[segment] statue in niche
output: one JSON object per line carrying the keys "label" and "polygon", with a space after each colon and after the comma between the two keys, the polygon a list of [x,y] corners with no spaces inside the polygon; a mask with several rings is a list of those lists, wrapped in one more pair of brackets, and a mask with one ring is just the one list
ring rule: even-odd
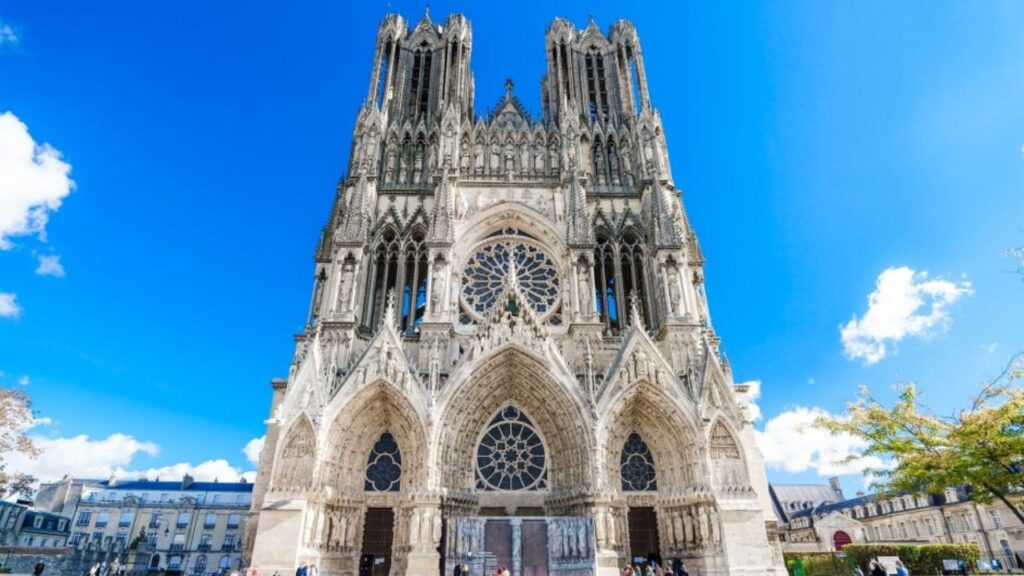
{"label": "statue in niche", "polygon": [[463,145],[460,150],[459,167],[460,173],[465,174],[469,173],[470,165],[470,153],[467,145]]}
{"label": "statue in niche", "polygon": [[429,381],[431,394],[436,394],[439,389],[440,355],[439,346],[440,336],[435,336],[432,340],[430,345],[429,362]]}
{"label": "statue in niche", "polygon": [[500,148],[496,141],[491,143],[490,150],[489,166],[491,173],[498,173],[500,169]]}
{"label": "statue in niche", "polygon": [[424,164],[424,153],[422,145],[417,145],[415,151],[415,157],[414,159],[412,181],[414,183],[418,183],[421,181]]}
{"label": "statue in niche", "polygon": [[354,268],[354,263],[350,260],[346,260],[342,266],[341,277],[339,285],[339,301],[342,312],[349,311],[351,298],[350,292],[353,286]]}
{"label": "statue in niche", "polygon": [[524,142],[520,147],[520,172],[525,175],[530,173],[530,148],[528,143]]}
{"label": "statue in niche", "polygon": [[511,174],[515,172],[515,166],[514,164],[515,160],[515,156],[513,147],[511,143],[507,143],[505,147],[504,154],[504,168],[503,172],[506,174]]}
{"label": "statue in niche", "polygon": [[445,282],[444,277],[445,269],[445,265],[442,260],[435,261],[432,273],[432,290],[430,306],[431,313],[435,315],[443,313],[445,304],[444,300]]}
{"label": "statue in niche", "polygon": [[474,172],[477,174],[482,174],[484,170],[484,155],[483,144],[477,143],[474,149]]}
{"label": "statue in niche", "polygon": [[385,185],[392,182],[394,171],[395,170],[396,154],[395,149],[393,144],[389,144],[387,148],[384,172],[383,177]]}
{"label": "statue in niche", "polygon": [[605,167],[603,149],[599,142],[595,144],[594,155],[594,162],[596,169],[596,184],[601,185],[605,184]]}
{"label": "statue in niche", "polygon": [[552,174],[557,175],[560,169],[560,151],[558,146],[556,143],[552,143],[549,148],[550,158],[550,162],[551,170]]}
{"label": "statue in niche", "polygon": [[627,146],[622,147],[622,161],[623,179],[626,185],[632,186],[634,182],[632,160],[632,150]]}
{"label": "statue in niche", "polygon": [[408,173],[409,147],[405,146],[399,158],[398,179],[397,178],[399,184],[405,184],[407,181]]}
{"label": "statue in niche", "polygon": [[542,142],[536,142],[533,150],[534,158],[534,172],[538,175],[543,175],[545,172],[545,149]]}
{"label": "statue in niche", "polygon": [[619,162],[618,155],[615,151],[614,147],[609,147],[608,160],[610,171],[610,180],[612,185],[618,185],[621,183],[619,169]]}
{"label": "statue in niche", "polygon": [[667,275],[666,280],[668,287],[670,307],[670,315],[675,316],[682,315],[681,306],[683,299],[682,291],[679,274],[674,263],[670,263],[667,267],[666,271]]}
{"label": "statue in niche", "polygon": [[580,307],[580,313],[585,316],[590,316],[594,311],[594,306],[592,301],[593,295],[593,290],[590,275],[590,265],[585,262],[580,264],[578,274],[578,287]]}

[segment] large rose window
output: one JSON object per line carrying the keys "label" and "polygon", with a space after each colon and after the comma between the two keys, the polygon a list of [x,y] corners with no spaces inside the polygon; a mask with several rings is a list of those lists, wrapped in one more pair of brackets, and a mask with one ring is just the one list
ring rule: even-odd
{"label": "large rose window", "polygon": [[508,406],[493,418],[479,442],[477,449],[477,488],[489,491],[509,491],[540,490],[547,488],[547,472],[545,447],[529,418],[515,406]]}
{"label": "large rose window", "polygon": [[521,291],[540,320],[545,320],[558,309],[560,291],[558,270],[553,261],[538,243],[525,236],[505,235],[491,238],[476,246],[474,251],[467,261],[462,274],[462,300],[464,309],[474,320],[481,321],[496,303],[502,292],[510,269],[510,262],[514,261],[516,279]]}

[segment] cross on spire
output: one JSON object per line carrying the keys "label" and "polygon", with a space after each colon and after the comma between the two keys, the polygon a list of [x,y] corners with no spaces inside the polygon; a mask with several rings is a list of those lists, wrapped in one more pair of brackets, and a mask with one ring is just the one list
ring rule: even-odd
{"label": "cross on spire", "polygon": [[506,95],[507,98],[511,98],[512,93],[514,85],[514,83],[511,77],[507,77],[505,81]]}

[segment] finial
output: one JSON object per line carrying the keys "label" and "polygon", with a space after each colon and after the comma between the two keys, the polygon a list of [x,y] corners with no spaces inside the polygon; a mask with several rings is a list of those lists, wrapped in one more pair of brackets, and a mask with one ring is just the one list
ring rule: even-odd
{"label": "finial", "polygon": [[642,329],[644,327],[640,312],[639,296],[636,290],[632,290],[629,295],[631,320],[632,324],[641,328]]}
{"label": "finial", "polygon": [[511,77],[507,77],[505,81],[506,95],[507,98],[511,98],[512,93],[514,85],[514,83]]}
{"label": "finial", "polygon": [[509,254],[509,260],[508,267],[506,275],[506,281],[510,284],[517,284],[518,282],[516,267],[516,259],[514,254]]}

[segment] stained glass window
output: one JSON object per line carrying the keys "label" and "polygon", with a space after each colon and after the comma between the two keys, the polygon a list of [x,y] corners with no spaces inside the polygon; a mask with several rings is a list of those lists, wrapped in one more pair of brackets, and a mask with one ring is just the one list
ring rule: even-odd
{"label": "stained glass window", "polygon": [[634,432],[629,435],[623,447],[620,460],[622,487],[623,491],[657,491],[656,474],[653,457],[647,445],[639,435]]}
{"label": "stained glass window", "polygon": [[484,490],[495,491],[511,491],[539,490],[547,488],[547,475],[545,447],[528,417],[516,407],[508,406],[492,419],[477,448],[477,487]]}
{"label": "stained glass window", "polygon": [[538,243],[524,236],[512,236],[504,235],[487,240],[477,248],[465,265],[462,277],[462,297],[465,310],[479,322],[494,305],[502,291],[509,268],[509,262],[514,258],[517,281],[521,290],[540,320],[544,320],[558,308],[560,291],[558,270],[553,261]]}
{"label": "stained glass window", "polygon": [[401,454],[397,443],[390,432],[384,432],[377,441],[368,457],[364,487],[365,491],[399,491],[401,482],[402,466]]}

